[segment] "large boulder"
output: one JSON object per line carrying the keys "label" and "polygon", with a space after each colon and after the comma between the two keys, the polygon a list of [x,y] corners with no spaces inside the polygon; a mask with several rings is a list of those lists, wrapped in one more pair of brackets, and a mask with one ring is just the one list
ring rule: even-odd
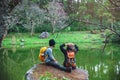
{"label": "large boulder", "polygon": [[36,65],[29,70],[27,71],[26,76],[25,75],[26,80],[39,80],[40,76],[44,75],[49,72],[49,73],[53,75],[53,77],[55,77],[61,80],[63,80],[64,77],[69,79],[70,80],[88,80],[88,75],[87,71],[83,70],[78,68],[74,70],[73,69],[71,73],[70,73],[63,71],[60,70],[51,66],[48,66],[44,64],[38,64]]}
{"label": "large boulder", "polygon": [[47,32],[42,32],[39,36],[39,38],[43,39],[44,38],[48,38],[49,37],[49,33]]}

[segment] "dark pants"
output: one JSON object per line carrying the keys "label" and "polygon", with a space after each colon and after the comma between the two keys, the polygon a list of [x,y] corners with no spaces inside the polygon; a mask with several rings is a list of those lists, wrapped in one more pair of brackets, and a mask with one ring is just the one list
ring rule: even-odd
{"label": "dark pants", "polygon": [[67,61],[64,61],[63,64],[64,67],[72,67],[73,70],[76,69],[76,63],[73,64],[75,65],[66,65],[68,64]]}
{"label": "dark pants", "polygon": [[60,64],[53,61],[49,61],[51,62],[46,63],[47,65],[52,66],[61,70],[66,71],[67,71],[67,68],[61,65]]}

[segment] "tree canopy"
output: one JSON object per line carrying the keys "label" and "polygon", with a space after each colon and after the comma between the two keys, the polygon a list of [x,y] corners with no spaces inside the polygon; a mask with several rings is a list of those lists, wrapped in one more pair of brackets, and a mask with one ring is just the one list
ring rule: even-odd
{"label": "tree canopy", "polygon": [[44,28],[43,25],[46,26],[45,29],[52,28],[51,31],[52,32],[59,31],[60,29],[64,29],[67,27],[71,27],[71,30],[82,30],[101,29],[108,29],[115,33],[119,38],[120,36],[119,28],[120,26],[120,4],[119,0],[8,0],[10,1],[5,0],[1,0],[0,5],[0,11],[1,9],[0,16],[0,45],[2,41],[4,36],[7,34],[7,31],[13,29],[12,27],[15,26],[19,29],[18,24],[27,29],[31,32],[31,36],[36,30],[40,29],[40,27]]}

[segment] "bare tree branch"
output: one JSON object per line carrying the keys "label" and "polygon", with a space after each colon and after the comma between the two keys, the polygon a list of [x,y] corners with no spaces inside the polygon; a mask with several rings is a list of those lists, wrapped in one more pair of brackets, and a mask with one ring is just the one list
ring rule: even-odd
{"label": "bare tree branch", "polygon": [[106,36],[105,40],[105,44],[102,50],[102,52],[103,54],[106,47],[108,40],[108,38],[112,35],[114,34],[112,33],[113,34],[108,34],[110,35]]}
{"label": "bare tree branch", "polygon": [[120,37],[120,33],[119,33],[116,31],[110,28],[107,28],[116,34],[116,36],[117,34],[119,38]]}
{"label": "bare tree branch", "polygon": [[116,7],[120,7],[120,4],[119,6],[120,2],[119,0],[109,0],[110,3]]}

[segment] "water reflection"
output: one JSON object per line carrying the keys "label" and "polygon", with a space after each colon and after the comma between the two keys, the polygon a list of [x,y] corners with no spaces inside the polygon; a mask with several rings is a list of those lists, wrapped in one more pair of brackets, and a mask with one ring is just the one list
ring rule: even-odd
{"label": "water reflection", "polygon": [[[120,80],[120,66],[119,68],[120,65],[113,65],[115,64],[110,65],[106,64],[102,63],[104,64],[99,64],[92,66],[94,65],[85,66],[79,67],[86,70],[87,70],[89,74],[89,79],[92,80]],[[88,65],[87,63],[86,65]]]}
{"label": "water reflection", "polygon": [[115,70],[116,68],[116,73],[119,74],[120,74],[119,71],[120,73],[120,66],[118,65],[116,65]]}
{"label": "water reflection", "polygon": [[9,49],[5,48],[3,49],[1,49],[0,52],[2,52],[0,55],[0,70],[3,70],[1,71],[0,72],[0,80],[22,80],[24,79],[24,75],[28,69],[32,67],[35,62],[34,58],[36,58],[37,54],[36,55],[35,57],[35,54],[32,53],[34,52],[33,49],[23,49],[19,48],[21,49],[16,49],[16,52],[15,50],[11,48],[12,49],[8,48]]}
{"label": "water reflection", "polygon": [[118,46],[114,45],[115,46],[108,45],[110,46],[106,47],[105,51],[103,54],[100,49],[84,49],[80,50],[80,52],[78,53],[81,53],[76,55],[78,55],[77,58],[77,64],[78,64],[80,68],[87,70],[89,74],[89,79],[92,80],[120,80],[120,63],[119,65],[120,60],[119,55],[120,57],[119,51],[120,53],[119,44]]}
{"label": "water reflection", "polygon": [[[120,50],[118,46],[114,45],[115,46],[111,45],[113,46],[109,46],[105,49],[105,53],[101,53],[101,50],[97,48],[92,49],[84,48],[79,51],[76,57],[78,67],[82,69],[87,70],[89,74],[89,80],[120,80],[120,57],[119,59],[120,53],[119,55]],[[25,73],[35,64],[39,63],[38,57],[39,51],[39,47],[29,48],[26,47],[22,48],[15,46],[11,48],[4,48],[0,49],[0,80],[23,80],[24,78]],[[55,54],[55,56],[60,63],[62,64],[62,63],[64,59],[63,55],[58,48],[54,50]]]}

